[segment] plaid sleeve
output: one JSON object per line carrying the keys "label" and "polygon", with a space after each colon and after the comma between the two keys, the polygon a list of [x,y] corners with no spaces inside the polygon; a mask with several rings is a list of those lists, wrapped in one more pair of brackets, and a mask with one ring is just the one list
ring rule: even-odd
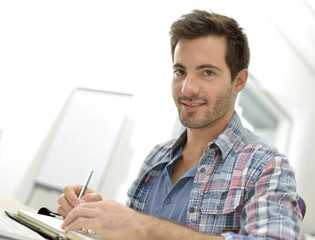
{"label": "plaid sleeve", "polygon": [[287,162],[281,157],[276,157],[274,160],[269,162],[264,168],[261,177],[260,175],[247,194],[247,201],[242,212],[240,234],[236,234],[230,232],[222,234],[226,239],[289,239],[304,239],[303,229],[301,225],[302,217],[301,211],[298,204],[298,199],[299,197],[296,192],[296,185],[294,172]]}

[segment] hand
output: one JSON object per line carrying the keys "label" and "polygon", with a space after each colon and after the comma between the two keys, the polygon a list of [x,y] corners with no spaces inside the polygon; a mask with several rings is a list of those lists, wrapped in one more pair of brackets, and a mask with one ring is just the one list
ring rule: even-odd
{"label": "hand", "polygon": [[105,237],[107,239],[138,239],[136,235],[135,226],[141,218],[141,214],[125,206],[120,204],[113,200],[108,199],[103,201],[97,202],[84,203],[79,205],[71,211],[65,219],[62,226],[66,231],[82,229],[82,228],[89,229],[98,234]]}
{"label": "hand", "polygon": [[88,202],[92,202],[101,201],[102,199],[101,195],[98,193],[89,188],[86,189],[84,194],[79,201],[78,197],[80,192],[82,188],[82,185],[68,185],[70,186],[66,186],[63,190],[63,194],[58,198],[59,209],[58,207],[58,212],[61,216],[65,217],[71,212],[73,208],[77,206],[81,203]]}

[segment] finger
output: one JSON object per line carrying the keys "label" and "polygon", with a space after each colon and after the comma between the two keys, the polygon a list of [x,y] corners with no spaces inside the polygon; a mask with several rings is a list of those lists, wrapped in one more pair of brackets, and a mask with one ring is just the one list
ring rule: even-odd
{"label": "finger", "polygon": [[[63,225],[62,223],[61,227],[64,228],[71,226],[79,226],[80,224],[80,228],[77,229],[83,228],[87,228],[82,225],[81,225],[83,220],[81,219],[90,218],[94,218],[92,217],[96,215],[95,214],[93,210],[92,212],[93,204],[91,203],[87,204],[82,204],[73,209],[66,217],[64,220]],[[78,220],[80,221],[75,224],[77,225],[73,225],[74,222],[78,221]],[[74,230],[74,228],[71,229]],[[77,224],[80,223],[79,225]],[[79,220],[80,219],[82,220]]]}
{"label": "finger", "polygon": [[[66,216],[73,208],[73,206],[68,200],[64,194],[62,194],[58,199],[58,203],[60,207],[58,208],[62,208],[65,212]],[[64,216],[63,214],[62,216]]]}
{"label": "finger", "polygon": [[65,218],[68,214],[70,212],[67,211],[63,208],[59,206],[57,210],[58,214],[63,217]]}
{"label": "finger", "polygon": [[95,223],[94,218],[90,218],[80,217],[76,219],[72,222],[70,224],[63,227],[63,228],[66,232],[71,231],[73,231],[83,229],[89,229],[93,231],[94,232]]}
{"label": "finger", "polygon": [[92,193],[88,193],[83,196],[80,200],[80,203],[89,202],[95,202],[102,201],[102,197],[99,193],[95,192],[90,192]]}
{"label": "finger", "polygon": [[63,190],[63,192],[65,196],[66,197],[68,202],[74,207],[79,204],[78,197],[79,194],[81,190],[82,186],[77,184],[76,185],[72,185],[66,186]]}

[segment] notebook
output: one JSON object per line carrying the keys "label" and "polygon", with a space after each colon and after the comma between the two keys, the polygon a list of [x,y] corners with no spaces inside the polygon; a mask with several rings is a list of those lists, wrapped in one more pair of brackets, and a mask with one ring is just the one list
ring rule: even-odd
{"label": "notebook", "polygon": [[89,231],[83,231],[85,230],[77,231],[73,231],[65,232],[61,227],[63,220],[58,218],[52,217],[31,212],[22,210],[18,210],[12,217],[19,222],[40,233],[45,236],[49,237],[51,239],[58,239],[81,240],[104,240],[106,239]]}
{"label": "notebook", "polygon": [[48,239],[43,237],[34,231],[23,225],[13,220],[7,216],[5,209],[3,209],[0,205],[0,239],[5,239],[26,240],[43,240]]}

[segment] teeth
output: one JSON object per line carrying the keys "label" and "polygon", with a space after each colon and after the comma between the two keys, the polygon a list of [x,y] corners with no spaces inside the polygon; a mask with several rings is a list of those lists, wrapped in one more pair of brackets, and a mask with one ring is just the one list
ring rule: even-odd
{"label": "teeth", "polygon": [[192,104],[185,104],[188,106],[193,106],[191,107],[198,106],[202,105],[202,103],[194,103]]}

